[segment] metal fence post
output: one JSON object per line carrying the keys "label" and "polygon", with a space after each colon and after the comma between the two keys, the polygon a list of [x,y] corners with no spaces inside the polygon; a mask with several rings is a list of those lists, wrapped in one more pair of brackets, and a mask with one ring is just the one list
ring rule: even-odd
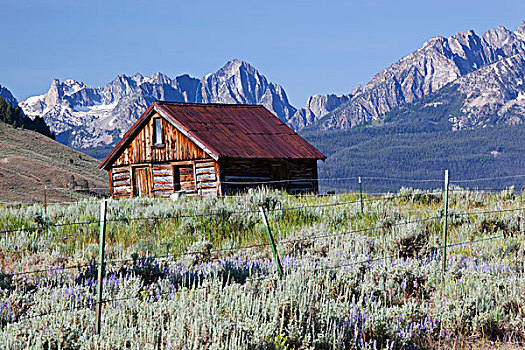
{"label": "metal fence post", "polygon": [[281,264],[278,253],[276,247],[274,239],[269,226],[264,208],[261,205],[260,210],[260,212],[263,219],[264,224],[265,224],[268,236],[273,253],[275,261],[276,261],[277,267],[280,277],[281,279],[283,276],[283,272]]}
{"label": "metal fence post", "polygon": [[359,186],[360,204],[361,214],[365,213],[364,212],[363,194],[362,193],[362,184],[361,177],[358,177]]}
{"label": "metal fence post", "polygon": [[449,178],[449,174],[448,169],[445,170],[444,191],[444,205],[443,228],[443,246],[442,265],[442,269],[444,273],[446,270],[447,248],[447,233],[448,226],[447,228],[448,222],[448,192]]}
{"label": "metal fence post", "polygon": [[107,202],[105,199],[101,201],[100,220],[99,252],[98,280],[97,281],[97,293],[96,324],[96,335],[100,334],[101,322],[102,300],[102,296],[104,269],[104,259],[106,222],[106,216]]}

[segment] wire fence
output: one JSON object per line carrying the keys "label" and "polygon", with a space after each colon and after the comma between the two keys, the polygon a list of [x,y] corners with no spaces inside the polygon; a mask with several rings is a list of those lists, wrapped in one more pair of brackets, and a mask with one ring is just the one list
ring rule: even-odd
{"label": "wire fence", "polygon": [[[298,206],[294,207],[276,208],[267,209],[268,212],[278,211],[301,210],[299,209],[317,208],[337,206],[342,206],[364,202],[368,203],[387,200],[391,200],[399,198],[406,198],[414,195],[412,194],[400,194],[396,195],[384,194],[383,196],[376,198],[365,198],[361,200],[347,201],[343,201],[335,203],[325,203],[313,205]],[[112,219],[106,220],[109,222],[126,222],[135,221],[166,220],[174,220],[188,218],[198,218],[224,215],[224,211],[211,211],[207,213],[195,214],[188,214],[169,216],[130,217],[124,218]],[[62,223],[48,224],[30,227],[26,227],[8,230],[0,230],[0,234],[11,233],[25,231],[39,231],[50,228],[66,226],[98,224],[100,222],[98,221],[87,221],[68,223]],[[241,211],[232,211],[228,214],[236,215],[254,213],[259,213],[259,210],[243,210]]]}
{"label": "wire fence", "polygon": [[[255,181],[223,181],[220,183],[231,185],[262,186],[267,186],[283,184],[289,184],[309,182],[315,182],[321,184],[353,181],[357,182],[359,179],[369,181],[385,181],[401,183],[418,184],[442,184],[444,179],[419,179],[401,178],[382,176],[352,176],[348,177],[322,177],[314,179],[291,179],[277,180]],[[0,201],[0,205],[9,206],[26,206],[42,204],[46,205],[63,205],[76,203],[79,200],[73,196],[70,200],[47,200],[46,195],[47,191],[65,192],[69,195],[76,193],[88,195],[92,195],[96,194],[100,197],[110,195],[111,187],[90,187],[82,188],[68,187],[47,185],[42,188],[42,201],[24,202],[19,202],[13,203]],[[479,183],[495,181],[518,179],[525,179],[525,174],[518,174],[514,175],[489,177],[468,179],[452,180],[449,183],[458,185],[460,184]],[[478,187],[474,189],[478,191],[497,192],[509,189],[504,187],[494,188],[488,188]],[[335,191],[328,191],[327,193],[319,194],[302,194],[302,196],[327,196],[336,194]],[[238,195],[224,195],[225,198],[232,198],[243,197]],[[367,195],[381,195],[387,193],[381,192],[372,192]],[[460,191],[457,189],[450,189],[456,191]],[[516,189],[520,191],[521,187]],[[525,185],[521,182],[521,186]]]}
{"label": "wire fence", "polygon": [[[419,193],[402,193],[398,194],[380,193],[365,193],[366,198],[358,198],[355,192],[351,194],[356,195],[355,200],[284,207],[268,208],[267,212],[278,212],[309,210],[320,208],[329,208],[367,203],[391,201],[400,199],[412,198]],[[490,214],[497,214],[523,211],[525,208],[506,208],[498,209],[456,212],[448,213],[446,217],[442,212],[422,209],[421,213],[436,214],[428,217],[402,221],[389,224],[389,228],[423,223],[451,218],[455,215],[476,216]],[[385,229],[385,224],[341,232],[332,232],[290,239],[282,239],[277,242],[278,246],[290,243],[297,243],[307,241],[315,241],[360,234]],[[0,277],[9,278],[43,274],[55,275],[65,271],[80,270],[88,267],[95,268],[93,261],[88,263],[40,268],[35,268],[25,271],[0,273]],[[47,312],[11,319],[9,323],[27,320],[32,318],[49,316],[59,313],[91,309],[98,303],[102,304],[113,303],[140,298],[140,295],[130,297],[99,300]],[[210,217],[224,215],[224,211],[211,211],[206,213],[183,214],[179,215],[118,218],[109,218],[105,223],[111,223],[153,220],[158,222],[188,218]],[[50,224],[6,230],[0,230],[1,234],[10,234],[18,232],[32,232],[44,229],[72,226],[82,226],[100,224],[98,220]],[[314,271],[325,271],[397,258],[395,254],[387,256],[370,258],[356,261],[349,261],[338,265],[322,267]],[[430,247],[437,250],[475,244],[505,238],[506,233],[494,236]],[[219,255],[236,251],[267,247],[272,243],[261,243],[248,245],[216,249],[210,249],[208,254]],[[204,253],[200,251],[186,251],[177,253],[161,255],[149,255],[145,257],[151,261],[174,258]],[[105,261],[102,265],[103,267],[136,261],[136,258],[112,259]],[[525,177],[525,175],[517,175],[495,178],[486,178],[456,181],[454,183],[485,181],[497,179],[518,178]],[[256,214],[259,210],[240,210],[227,212],[231,215]],[[252,281],[277,278],[273,273],[266,276],[253,277]],[[426,182],[433,183],[442,182],[442,180],[403,180],[409,182]],[[362,177],[362,179],[401,180],[392,178],[381,177]],[[450,192],[467,191],[462,189],[451,189]],[[443,195],[444,191],[430,194]],[[522,230],[513,234],[523,234]],[[429,194],[423,190],[420,194]],[[160,293],[158,297],[168,293]],[[75,234],[69,234],[71,238]]]}
{"label": "wire fence", "polygon": [[[29,315],[10,320],[8,323],[15,323],[25,321],[30,319],[48,316],[52,316],[60,313],[85,310],[93,310],[98,302],[93,299],[88,302],[83,304],[52,311]],[[400,258],[398,255],[388,255],[374,258],[369,258],[328,266],[319,267],[312,270],[314,272],[322,272],[355,266],[369,264],[369,268],[372,263],[390,260],[390,262]],[[155,298],[159,298],[163,296],[168,295],[188,287],[182,284],[176,289],[145,296],[140,294],[133,296],[108,299],[101,300],[99,304],[117,303],[117,302],[141,299]],[[505,238],[505,235],[498,235],[479,239],[460,242],[446,245],[447,249],[466,245],[473,245],[477,243],[490,241]],[[249,278],[246,282],[254,282],[266,280],[274,280],[278,278],[275,274],[270,273],[264,276],[257,276]],[[194,286],[191,290],[205,289],[209,288],[209,285],[202,285],[198,287]],[[132,259],[117,260],[109,261],[106,263],[128,261]],[[437,250],[442,249],[446,246],[435,246],[431,249]],[[414,258],[414,260],[419,260],[420,262],[424,260],[428,263],[429,259]],[[70,268],[78,268],[89,264],[68,267]],[[31,273],[46,271],[43,270],[39,271],[32,271]],[[516,232],[522,235],[525,231]],[[153,259],[162,257],[148,257]],[[185,254],[191,254],[195,252],[188,252]],[[259,246],[267,246],[267,244]],[[368,228],[369,230],[374,228]]]}
{"label": "wire fence", "polygon": [[[416,192],[401,194],[379,193],[364,193],[362,194],[370,197],[349,201],[343,201],[335,203],[323,203],[314,205],[310,205],[282,208],[276,208],[268,209],[269,212],[276,211],[284,211],[337,206],[343,206],[353,204],[383,201],[414,197],[427,194],[432,195],[442,194],[443,190],[437,193],[428,193],[422,190],[420,193]],[[211,211],[207,213],[166,216],[134,217],[113,219],[109,219],[108,222],[124,222],[144,220],[174,220],[186,218],[194,218],[225,215],[223,211]],[[8,230],[0,230],[0,234],[4,234],[9,233],[25,231],[38,231],[55,227],[81,225],[85,225],[98,224],[98,221],[87,221],[68,223],[58,223],[41,225],[37,226],[20,228]],[[233,211],[228,213],[233,215],[253,213],[258,213],[258,210],[244,210],[242,211]],[[473,192],[468,190],[458,190],[452,189],[448,192]],[[246,198],[246,196],[234,196],[234,198]],[[76,204],[79,202],[67,202],[67,204]],[[335,195],[332,196],[341,196],[341,194]],[[347,193],[354,195],[356,193]]]}

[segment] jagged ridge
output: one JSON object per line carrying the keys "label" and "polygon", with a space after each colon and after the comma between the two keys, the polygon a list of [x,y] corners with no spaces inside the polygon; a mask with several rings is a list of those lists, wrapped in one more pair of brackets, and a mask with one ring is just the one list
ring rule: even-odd
{"label": "jagged ridge", "polygon": [[19,104],[27,115],[33,118],[38,115],[42,116],[55,133],[58,141],[81,150],[100,147],[110,147],[116,143],[154,99],[181,102],[262,104],[285,121],[295,113],[296,109],[289,104],[286,94],[281,86],[270,82],[254,68],[245,62],[232,59],[216,73],[207,75],[201,80],[184,75],[172,79],[159,72],[147,78],[137,73],[131,77],[124,75],[119,76],[105,86],[95,88],[74,80],[67,80],[62,83],[54,79],[47,94],[30,97]]}
{"label": "jagged ridge", "polygon": [[[525,20],[515,32],[511,31],[501,26],[488,31],[480,37],[473,31],[463,32],[448,38],[438,36],[431,39],[420,48],[377,74],[363,87],[357,87],[349,96],[347,101],[342,100],[339,106],[334,107],[329,111],[323,107],[324,100],[318,99],[322,103],[316,108],[311,108],[310,103],[304,108],[300,109],[292,119],[294,127],[298,129],[311,125],[319,129],[344,129],[372,122],[397,106],[412,102],[437,90],[463,76],[502,59],[525,53]],[[313,112],[307,121],[302,116],[307,111],[320,111]],[[465,124],[473,124],[464,120]]]}

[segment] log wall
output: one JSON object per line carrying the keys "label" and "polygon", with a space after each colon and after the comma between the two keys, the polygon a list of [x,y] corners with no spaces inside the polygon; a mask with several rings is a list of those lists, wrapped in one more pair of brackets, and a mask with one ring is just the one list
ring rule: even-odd
{"label": "log wall", "polygon": [[[175,192],[182,192],[188,195],[220,195],[219,190],[217,173],[218,169],[217,163],[211,158],[207,158],[199,160],[145,164],[149,169],[152,187],[150,191],[150,195],[156,197],[168,197]],[[134,192],[132,178],[134,165],[117,167],[110,169],[110,176],[113,198],[130,198]]]}
{"label": "log wall", "polygon": [[153,187],[152,191],[154,197],[169,197],[173,193],[174,183],[173,169],[170,163],[166,163],[162,164],[153,164],[152,167],[153,183]]}
{"label": "log wall", "polygon": [[287,190],[292,194],[307,193],[318,193],[318,185],[317,160],[295,160],[289,162],[289,177],[290,181],[287,186]]}
{"label": "log wall", "polygon": [[132,193],[130,170],[128,166],[122,166],[110,169],[110,181],[112,194],[113,198],[127,198],[131,197]]}
{"label": "log wall", "polygon": [[218,169],[217,163],[212,159],[207,160],[195,162],[196,187],[198,195],[220,195],[219,188],[220,190],[217,173]]}
{"label": "log wall", "polygon": [[317,160],[284,160],[244,159],[242,160],[223,160],[219,162],[220,172],[221,194],[232,194],[245,191],[250,188],[254,188],[263,186],[285,190],[293,194],[300,193],[318,193],[317,170]]}
{"label": "log wall", "polygon": [[221,177],[220,180],[222,186],[221,190],[222,194],[234,194],[239,192],[243,192],[250,188],[255,188],[260,186],[261,182],[267,182],[271,180],[270,168],[268,162],[263,160],[224,160],[219,163]]}
{"label": "log wall", "polygon": [[[142,128],[138,134],[133,138],[113,164],[113,167],[124,165],[148,163],[160,163],[164,162],[201,159],[210,157],[203,150],[166,120],[162,118],[157,114],[154,114]],[[162,145],[155,145],[153,139],[153,119],[158,117],[161,118],[163,143]]]}

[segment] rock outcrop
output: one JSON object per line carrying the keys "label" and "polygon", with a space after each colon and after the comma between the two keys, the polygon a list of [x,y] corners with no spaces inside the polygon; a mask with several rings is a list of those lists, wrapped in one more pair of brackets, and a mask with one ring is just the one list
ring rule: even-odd
{"label": "rock outcrop", "polygon": [[525,122],[525,55],[518,54],[508,58],[500,60],[462,77],[453,82],[452,86],[457,88],[465,97],[459,116],[448,119],[453,125],[453,129],[458,129],[503,124],[520,124]]}
{"label": "rock outcrop", "polygon": [[296,112],[295,107],[291,106],[284,90],[281,86],[270,82],[252,66],[245,62],[235,59],[226,63],[226,65],[213,74],[209,74],[202,78],[197,91],[197,102],[202,103],[221,103],[244,104],[258,104],[264,106],[278,116],[281,120],[286,121]]}
{"label": "rock outcrop", "polygon": [[11,104],[15,107],[18,103],[16,99],[8,89],[0,85],[0,97],[4,98],[6,100],[7,104]]}

